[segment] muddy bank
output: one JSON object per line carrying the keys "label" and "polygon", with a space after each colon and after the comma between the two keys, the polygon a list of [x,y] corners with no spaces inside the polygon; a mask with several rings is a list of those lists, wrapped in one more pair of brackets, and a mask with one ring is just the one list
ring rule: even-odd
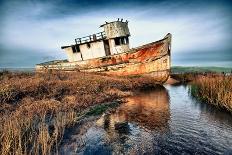
{"label": "muddy bank", "polygon": [[180,81],[175,79],[171,77],[169,77],[167,81],[166,80],[165,84],[169,84],[172,85],[182,83]]}

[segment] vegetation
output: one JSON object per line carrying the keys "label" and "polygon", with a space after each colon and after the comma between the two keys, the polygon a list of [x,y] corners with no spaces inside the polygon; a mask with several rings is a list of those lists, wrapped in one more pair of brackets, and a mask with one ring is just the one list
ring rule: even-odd
{"label": "vegetation", "polygon": [[118,99],[124,96],[129,95],[131,91],[149,87],[153,87],[156,85],[152,79],[139,77],[132,78],[126,77],[122,78],[112,77],[101,75],[82,73],[78,72],[72,73],[65,73],[61,72],[51,73],[39,73],[35,74],[29,73],[13,73],[4,71],[0,73],[0,154],[4,155],[11,154],[49,154],[53,151],[57,153],[59,144],[62,139],[65,129],[72,126],[83,114],[83,110],[95,105],[97,105],[97,107],[90,110],[86,115],[93,115],[98,114],[105,110],[107,106],[98,106],[99,104]]}
{"label": "vegetation", "polygon": [[208,103],[215,105],[219,107],[224,108],[231,112],[232,112],[232,75],[228,75],[216,73],[196,73],[192,73],[172,74],[171,77],[176,80],[180,81],[181,83],[190,82],[191,82],[191,94],[201,100]]}
{"label": "vegetation", "polygon": [[191,82],[189,81],[193,81],[201,74],[197,73],[184,73],[180,74],[171,74],[171,78],[172,78],[182,83]]}
{"label": "vegetation", "polygon": [[97,105],[93,107],[91,107],[85,115],[88,116],[94,116],[99,115],[106,111],[106,110],[110,108],[114,108],[118,106],[120,102],[113,102],[115,101],[112,102],[108,104],[103,104]]}
{"label": "vegetation", "polygon": [[232,76],[216,75],[209,75],[209,74],[206,76],[197,76],[199,77],[195,79],[191,87],[191,94],[196,97],[204,101],[217,106],[220,107],[224,108],[231,112],[232,112]]}

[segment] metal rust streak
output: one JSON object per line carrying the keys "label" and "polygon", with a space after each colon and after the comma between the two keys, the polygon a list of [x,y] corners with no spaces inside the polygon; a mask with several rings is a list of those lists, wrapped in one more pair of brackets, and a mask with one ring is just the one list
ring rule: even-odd
{"label": "metal rust streak", "polygon": [[135,58],[138,62],[142,62],[150,58],[156,57],[159,56],[160,52],[162,49],[164,45],[164,43],[158,43],[160,44],[155,44],[155,45],[151,47],[143,48],[139,50],[138,51],[135,56]]}
{"label": "metal rust streak", "polygon": [[119,76],[130,76],[136,75],[149,76],[154,78],[157,82],[162,83],[166,81],[169,76],[171,63],[170,55],[171,49],[171,34],[167,34],[164,39],[151,43],[135,48],[123,53],[108,56],[104,57],[91,59],[82,61],[68,62],[64,62],[52,64],[44,65],[42,64],[37,66],[36,70],[53,69],[58,70],[62,69],[63,70],[77,70],[87,72],[99,72],[110,75]]}
{"label": "metal rust streak", "polygon": [[157,42],[151,43],[135,49],[131,49],[130,51],[123,53],[109,56],[101,58],[92,59],[83,61],[78,64],[81,68],[93,68],[107,66],[119,64],[132,62],[134,63],[138,63],[143,62],[149,59],[154,59],[159,56],[167,54],[168,40],[168,38]]}
{"label": "metal rust streak", "polygon": [[116,65],[106,67],[98,68],[87,70],[85,71],[94,72],[102,72],[106,74],[119,76],[136,75],[140,75],[152,72],[155,72],[163,70],[168,70],[170,69],[169,64],[170,63],[169,60],[170,59],[169,55],[167,55],[160,58],[149,62],[141,63],[132,63]]}
{"label": "metal rust streak", "polygon": [[[116,59],[116,61],[120,61],[124,63],[113,64],[109,64],[101,67],[97,67],[89,70],[90,69],[88,69],[84,71],[97,72],[101,72],[109,75],[118,76],[131,76],[136,75],[149,76],[153,78],[158,82],[160,83],[164,83],[167,79],[169,77],[170,71],[170,49],[171,39],[172,38],[168,37],[161,42],[156,42],[153,44],[149,44],[149,46],[145,46],[136,49],[136,52],[129,53],[118,55],[120,57]],[[129,60],[126,63],[125,60]]]}

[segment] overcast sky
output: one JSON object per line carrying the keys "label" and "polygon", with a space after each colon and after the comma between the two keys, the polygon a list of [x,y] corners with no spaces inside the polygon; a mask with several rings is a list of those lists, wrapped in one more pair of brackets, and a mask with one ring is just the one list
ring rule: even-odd
{"label": "overcast sky", "polygon": [[173,33],[172,54],[172,65],[205,66],[232,66],[232,1],[220,0],[192,0],[181,0],[177,1],[171,0],[164,1],[134,0],[110,0],[90,1],[58,0],[54,1],[38,0],[0,0],[0,67],[33,67],[36,63],[56,59],[66,59],[65,53],[61,50],[60,46],[73,44],[75,38],[102,31],[102,29],[98,27],[106,21],[110,21],[122,18],[129,21],[129,28],[131,33],[130,42],[132,47],[134,47],[160,39],[168,33]]}

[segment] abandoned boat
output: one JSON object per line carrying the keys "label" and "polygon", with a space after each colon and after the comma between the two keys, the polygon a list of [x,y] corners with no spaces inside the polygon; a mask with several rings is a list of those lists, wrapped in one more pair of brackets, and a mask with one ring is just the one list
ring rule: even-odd
{"label": "abandoned boat", "polygon": [[110,75],[121,76],[148,76],[153,77],[156,81],[160,83],[164,83],[168,79],[170,72],[170,68],[171,38],[171,34],[169,33],[162,39],[158,41],[154,42],[135,48],[130,49],[129,44],[129,38],[130,34],[128,26],[128,21],[118,20],[117,21],[107,22],[99,27],[104,27],[104,31],[99,33],[80,38],[75,38],[75,44],[67,46],[62,46],[61,49],[64,49],[68,57],[68,60],[59,60],[42,63],[36,65],[36,71],[57,70],[73,71],[90,72],[98,72]]}

